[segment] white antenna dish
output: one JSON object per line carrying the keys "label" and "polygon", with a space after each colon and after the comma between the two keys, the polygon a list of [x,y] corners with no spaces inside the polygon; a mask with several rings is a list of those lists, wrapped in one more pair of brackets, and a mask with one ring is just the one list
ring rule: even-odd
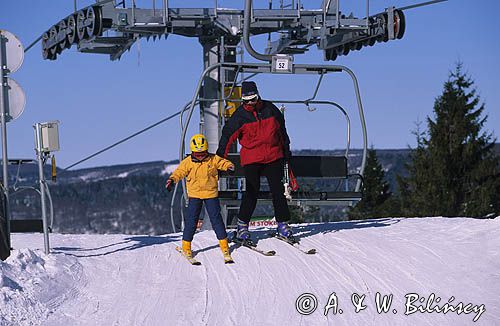
{"label": "white antenna dish", "polygon": [[6,47],[7,69],[12,73],[18,70],[22,64],[24,59],[24,48],[21,43],[19,39],[13,34],[5,30],[0,30],[0,34],[7,39],[7,42],[5,43]]}
{"label": "white antenna dish", "polygon": [[[23,113],[25,107],[26,101],[25,93],[21,87],[16,81],[11,78],[7,78],[8,96],[9,104],[7,107],[9,111],[7,112],[6,121],[8,122],[17,118]],[[3,96],[1,91],[0,93],[0,104],[3,100]]]}

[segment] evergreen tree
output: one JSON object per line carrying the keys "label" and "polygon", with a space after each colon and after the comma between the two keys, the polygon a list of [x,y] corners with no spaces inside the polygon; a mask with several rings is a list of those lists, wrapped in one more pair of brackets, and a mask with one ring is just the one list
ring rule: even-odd
{"label": "evergreen tree", "polygon": [[500,212],[500,182],[499,159],[494,152],[494,140],[492,135],[481,131],[488,116],[483,117],[484,104],[480,104],[480,99],[473,87],[473,82],[463,71],[460,62],[445,84],[443,92],[434,102],[434,119],[427,118],[428,138],[417,129],[417,148],[413,151],[410,162],[407,166],[409,174],[407,178],[399,178],[404,213],[413,216],[470,216],[477,217]]}
{"label": "evergreen tree", "polygon": [[368,155],[363,180],[363,198],[356,206],[349,210],[348,215],[349,219],[363,219],[387,216],[388,210],[388,200],[391,196],[390,187],[387,181],[385,181],[385,173],[377,157],[376,151],[373,148],[368,151]]}

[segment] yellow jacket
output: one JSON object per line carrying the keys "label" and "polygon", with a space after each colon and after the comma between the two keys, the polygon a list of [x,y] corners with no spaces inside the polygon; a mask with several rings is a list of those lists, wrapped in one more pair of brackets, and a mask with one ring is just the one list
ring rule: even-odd
{"label": "yellow jacket", "polygon": [[218,170],[226,171],[234,164],[230,161],[213,154],[209,154],[209,156],[202,161],[193,161],[190,155],[181,162],[175,171],[171,174],[170,179],[177,183],[186,176],[188,197],[195,198],[205,199],[218,197]]}

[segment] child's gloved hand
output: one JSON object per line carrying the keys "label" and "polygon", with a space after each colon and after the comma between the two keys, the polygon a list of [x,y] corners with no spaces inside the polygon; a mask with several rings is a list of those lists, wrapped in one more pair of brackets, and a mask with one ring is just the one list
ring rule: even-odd
{"label": "child's gloved hand", "polygon": [[170,192],[175,183],[172,179],[168,179],[165,186],[167,190],[168,191]]}
{"label": "child's gloved hand", "polygon": [[228,168],[228,171],[227,169],[228,174],[233,175],[235,172],[235,167],[236,166],[232,165]]}

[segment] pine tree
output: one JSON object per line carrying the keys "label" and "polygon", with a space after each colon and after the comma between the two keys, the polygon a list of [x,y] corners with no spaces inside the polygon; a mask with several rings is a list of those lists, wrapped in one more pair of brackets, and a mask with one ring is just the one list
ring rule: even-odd
{"label": "pine tree", "polygon": [[421,122],[417,120],[416,129],[412,132],[416,137],[417,143],[417,147],[410,152],[409,159],[409,163],[404,165],[408,172],[408,176],[404,178],[398,175],[397,178],[400,190],[400,197],[402,209],[401,215],[406,216],[430,215],[423,212],[429,212],[432,208],[432,204],[428,202],[428,186],[432,184],[433,175],[427,174],[431,167],[428,152],[425,143],[425,134],[421,129]]}
{"label": "pine tree", "polygon": [[460,62],[445,83],[443,93],[434,102],[434,120],[427,116],[428,138],[417,130],[417,147],[411,155],[411,162],[407,166],[409,174],[407,178],[399,178],[404,213],[413,216],[470,216],[477,217],[500,212],[500,182],[499,159],[494,152],[494,140],[492,135],[482,131],[488,115],[483,116],[484,104],[480,104],[480,99],[473,87],[474,83],[462,70],[462,66]]}
{"label": "pine tree", "polygon": [[390,187],[387,181],[385,181],[385,173],[377,157],[376,151],[373,148],[368,151],[368,155],[363,180],[363,198],[356,206],[349,210],[348,215],[350,220],[359,219],[373,218],[387,216],[388,211],[387,208],[388,200],[391,196]]}

